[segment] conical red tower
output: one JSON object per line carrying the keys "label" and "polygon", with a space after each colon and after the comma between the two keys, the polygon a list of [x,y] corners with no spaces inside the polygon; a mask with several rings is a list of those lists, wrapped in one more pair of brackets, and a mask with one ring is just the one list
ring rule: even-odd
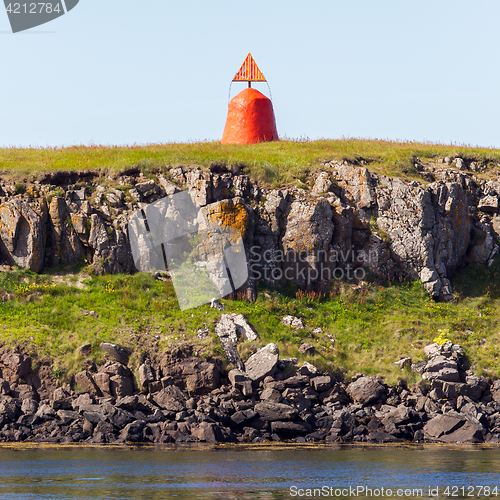
{"label": "conical red tower", "polygon": [[250,53],[232,81],[248,81],[249,86],[232,99],[229,104],[228,114],[222,138],[222,144],[248,144],[278,140],[278,136],[273,108],[271,100],[255,89],[251,88],[251,81],[266,81]]}

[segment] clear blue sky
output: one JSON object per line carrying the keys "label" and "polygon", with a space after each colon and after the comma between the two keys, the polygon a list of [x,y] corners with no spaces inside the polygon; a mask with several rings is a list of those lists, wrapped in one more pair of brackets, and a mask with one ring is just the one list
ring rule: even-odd
{"label": "clear blue sky", "polygon": [[[338,138],[343,136],[460,143],[500,147],[500,66],[498,62],[500,4],[499,0],[301,0],[211,0],[82,0],[71,12],[50,23],[23,33],[11,34],[6,11],[0,10],[1,69],[0,76],[0,146],[21,145],[123,144],[220,139],[226,118],[229,84],[249,51],[270,83],[279,133],[281,137]],[[233,84],[232,97],[245,85]]]}

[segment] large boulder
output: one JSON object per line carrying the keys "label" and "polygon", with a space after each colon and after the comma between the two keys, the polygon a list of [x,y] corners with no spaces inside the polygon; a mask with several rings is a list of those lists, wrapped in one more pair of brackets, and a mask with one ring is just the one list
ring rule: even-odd
{"label": "large boulder", "polygon": [[362,376],[350,384],[347,388],[347,392],[354,401],[363,405],[368,405],[376,402],[386,391],[385,386],[375,377]]}
{"label": "large boulder", "polygon": [[247,375],[252,381],[257,382],[263,380],[266,376],[273,375],[276,369],[279,357],[279,350],[277,344],[271,343],[260,349],[247,360],[245,364],[245,371]]}
{"label": "large boulder", "polygon": [[287,420],[293,420],[298,414],[298,410],[286,404],[268,401],[262,401],[255,405],[254,409],[258,414],[262,420],[270,421]]}
{"label": "large boulder", "polygon": [[477,443],[483,440],[483,429],[481,425],[467,420],[466,416],[453,412],[436,416],[427,423],[424,428],[424,434],[426,440],[448,443]]}
{"label": "large boulder", "polygon": [[161,408],[165,410],[179,412],[184,410],[188,407],[186,405],[188,398],[179,388],[173,385],[171,385],[166,387],[157,393],[153,394],[153,401]]}
{"label": "large boulder", "polygon": [[189,394],[194,394],[199,395],[206,394],[219,387],[221,375],[219,364],[202,358],[194,357],[189,357],[180,359],[167,356],[163,361],[162,370],[165,377],[172,377],[177,386]]}
{"label": "large boulder", "polygon": [[136,421],[130,423],[126,425],[123,429],[120,434],[120,440],[124,442],[140,442],[144,441],[144,436],[143,431],[146,425],[145,422],[136,420]]}

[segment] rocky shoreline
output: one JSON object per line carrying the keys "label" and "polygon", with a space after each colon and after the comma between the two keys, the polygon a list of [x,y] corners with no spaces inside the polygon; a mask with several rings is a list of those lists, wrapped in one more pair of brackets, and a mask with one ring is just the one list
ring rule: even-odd
{"label": "rocky shoreline", "polygon": [[110,359],[100,367],[92,366],[76,375],[73,384],[79,390],[57,386],[49,364],[38,364],[24,353],[6,353],[0,359],[0,442],[71,443],[103,444],[108,443],[202,443],[327,442],[383,443],[412,442],[469,443],[500,443],[500,382],[477,377],[464,369],[464,357],[460,347],[448,342],[443,345],[431,344],[424,349],[429,361],[412,366],[428,381],[410,390],[402,380],[392,388],[379,379],[359,374],[347,380],[319,370],[309,363],[297,367],[295,359],[280,360],[278,346],[269,343],[238,367],[226,372],[218,360],[198,358],[188,352],[166,355],[156,364],[146,360],[135,373],[127,365],[126,352],[111,344],[100,345]]}

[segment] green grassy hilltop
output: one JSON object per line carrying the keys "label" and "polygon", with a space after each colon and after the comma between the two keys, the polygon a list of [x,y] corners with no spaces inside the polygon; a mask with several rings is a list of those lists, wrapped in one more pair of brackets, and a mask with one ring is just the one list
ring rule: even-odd
{"label": "green grassy hilltop", "polygon": [[[498,261],[493,267],[470,266],[458,272],[452,281],[456,301],[452,303],[440,303],[430,299],[420,282],[372,284],[356,288],[341,282],[327,295],[302,292],[292,287],[282,291],[259,287],[257,302],[250,303],[242,299],[222,300],[228,313],[243,313],[261,336],[260,342],[240,345],[243,358],[267,342],[279,344],[281,358],[298,357],[300,362],[306,360],[323,368],[348,374],[359,372],[384,375],[390,383],[402,378],[415,383],[421,376],[398,368],[392,364],[405,355],[417,362],[424,359],[423,347],[437,337],[450,339],[463,346],[470,362],[478,375],[500,376],[498,357],[500,353],[500,266]],[[103,360],[99,345],[102,341],[114,342],[131,350],[131,364],[138,364],[144,354],[189,345],[198,356],[223,355],[213,327],[221,313],[207,306],[180,312],[171,281],[156,281],[149,274],[97,276],[83,263],[77,266],[56,268],[39,274],[17,269],[0,272],[0,327],[4,346],[17,346],[52,360],[54,374],[63,379],[82,369],[86,360],[77,352],[80,345],[91,344],[91,356],[98,362]],[[132,167],[151,173],[168,165],[208,165],[216,163],[240,167],[253,178],[269,185],[306,185],[307,175],[320,167],[322,162],[343,159],[360,163],[379,173],[422,180],[413,166],[417,157],[423,162],[435,162],[443,156],[473,158],[484,167],[478,176],[497,177],[500,150],[426,144],[355,140],[308,142],[284,141],[247,146],[224,146],[218,143],[174,144],[125,147],[88,146],[53,149],[0,149],[0,166],[2,180],[29,183],[49,171],[101,169],[101,177]],[[282,324],[281,317],[294,314],[304,320],[305,328],[297,331]],[[304,356],[297,351],[303,341],[315,345],[316,354]],[[197,338],[198,329],[209,329],[209,337],[203,341]],[[321,334],[312,332],[321,327]]]}
{"label": "green grassy hilltop", "polygon": [[417,175],[414,165],[416,157],[428,162],[443,156],[470,158],[489,164],[500,164],[500,151],[492,149],[405,142],[395,142],[379,140],[342,139],[338,140],[298,141],[285,140],[251,145],[223,145],[219,142],[181,143],[139,146],[80,146],[42,149],[16,148],[0,149],[0,169],[3,175],[18,179],[35,180],[41,173],[62,170],[86,170],[99,169],[104,173],[112,173],[138,165],[144,171],[153,171],[164,166],[177,164],[207,166],[214,163],[222,163],[228,166],[242,166],[252,178],[278,185],[294,181],[315,170],[325,161],[346,159],[350,161],[369,164],[371,170],[391,176],[410,177]]}

